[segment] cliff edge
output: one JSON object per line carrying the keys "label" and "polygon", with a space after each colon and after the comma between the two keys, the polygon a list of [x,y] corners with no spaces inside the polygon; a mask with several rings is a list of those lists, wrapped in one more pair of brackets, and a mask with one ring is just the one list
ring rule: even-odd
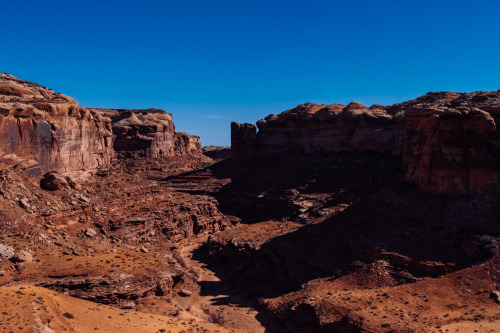
{"label": "cliff edge", "polygon": [[500,135],[496,125],[500,112],[500,92],[488,92],[480,91],[471,93],[432,92],[413,100],[388,106],[376,105],[368,107],[354,101],[346,106],[340,104],[322,105],[310,103],[303,104],[277,115],[271,115],[257,122],[257,127],[252,124],[231,123],[232,157],[238,158],[290,152],[303,153],[347,151],[370,151],[400,155],[406,169],[406,180],[417,184],[422,191],[441,193],[500,193]]}
{"label": "cliff edge", "polygon": [[0,135],[2,139],[0,143],[0,169],[15,167],[25,170],[33,176],[49,171],[68,173],[95,170],[109,165],[113,157],[140,157],[167,158],[175,156],[202,156],[200,137],[176,131],[171,114],[159,109],[134,110],[86,108],[80,105],[72,98],[37,84],[22,80],[6,73],[0,73]]}
{"label": "cliff edge", "polygon": [[109,163],[113,155],[111,125],[109,121],[99,115],[81,106],[72,98],[39,85],[16,78],[10,74],[0,73],[0,135],[2,139],[0,143],[0,168],[9,167],[23,162],[30,172],[34,174],[51,170],[66,172],[95,169]]}

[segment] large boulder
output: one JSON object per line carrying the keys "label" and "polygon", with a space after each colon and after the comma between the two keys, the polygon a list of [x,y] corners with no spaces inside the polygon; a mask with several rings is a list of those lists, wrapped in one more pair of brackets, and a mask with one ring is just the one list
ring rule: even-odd
{"label": "large boulder", "polygon": [[2,258],[8,260],[12,259],[15,255],[15,249],[10,246],[2,244],[0,244],[0,258]]}
{"label": "large boulder", "polygon": [[65,177],[63,177],[63,176],[53,172],[49,172],[44,175],[40,182],[40,186],[44,189],[46,190],[53,191],[64,189],[69,187],[69,185]]}

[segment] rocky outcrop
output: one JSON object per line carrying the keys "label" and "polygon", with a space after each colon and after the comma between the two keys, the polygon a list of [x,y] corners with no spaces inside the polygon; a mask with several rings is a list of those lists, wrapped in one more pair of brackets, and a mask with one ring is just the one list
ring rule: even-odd
{"label": "rocky outcrop", "polygon": [[100,114],[109,119],[112,125],[112,130],[115,137],[113,146],[117,153],[126,157],[145,157],[162,158],[176,156],[183,156],[195,152],[201,153],[201,145],[199,137],[186,134],[182,132],[176,133],[171,114],[159,109],[90,109],[93,111]]}
{"label": "rocky outcrop", "polygon": [[244,124],[240,124],[236,122],[231,122],[231,153],[232,157],[237,158],[243,157],[252,156],[256,154],[258,150],[258,145],[256,129],[255,125],[246,123]]}
{"label": "rocky outcrop", "polygon": [[446,193],[498,193],[500,189],[500,136],[496,125],[500,114],[500,92],[476,92],[467,94],[445,93],[430,93],[416,100],[419,103],[410,106],[406,112],[408,134],[406,139],[407,149],[405,156],[407,165],[406,179],[419,185],[420,189],[431,192]]}
{"label": "rocky outcrop", "polygon": [[185,285],[184,279],[193,284],[185,275],[177,272],[151,272],[148,274],[111,274],[107,276],[103,276],[73,277],[69,276],[57,278],[52,281],[40,283],[40,286],[47,288],[79,298],[84,299],[103,304],[112,304],[124,309],[133,308],[143,299],[147,297],[164,296],[183,290],[189,291],[179,287]]}
{"label": "rocky outcrop", "polygon": [[200,153],[202,152],[201,145],[200,136],[190,135],[183,132],[176,132],[174,135],[174,154],[177,156],[184,156],[192,154]]}
{"label": "rocky outcrop", "polygon": [[2,139],[0,143],[0,169],[14,166],[30,174],[35,175],[49,171],[68,173],[80,171],[91,171],[110,164],[112,158],[116,155],[123,157],[142,157],[165,158],[176,156],[201,155],[201,145],[199,137],[180,132],[176,134],[171,114],[159,109],[133,110],[83,108],[74,99],[36,84],[18,79],[9,74],[0,73],[0,135]]}
{"label": "rocky outcrop", "polygon": [[232,157],[231,156],[231,147],[225,146],[215,146],[211,145],[213,146],[207,146],[202,148],[202,151],[204,155],[209,157],[215,160],[221,160]]}
{"label": "rocky outcrop", "polygon": [[276,153],[288,152],[311,153],[321,151],[362,151],[389,152],[401,156],[407,171],[406,180],[417,184],[422,191],[441,193],[498,193],[500,189],[500,138],[496,123],[500,113],[500,92],[482,92],[466,93],[438,92],[429,93],[414,100],[389,106],[375,105],[368,108],[358,103],[353,102],[346,106],[338,104],[322,105],[307,103],[277,115],[271,115],[257,122],[258,132],[255,125],[232,123],[232,157],[263,156]]}
{"label": "rocky outcrop", "polygon": [[322,105],[307,103],[286,111],[278,115],[271,115],[257,122],[258,131],[255,135],[255,128],[248,124],[232,123],[232,134],[233,156],[238,157],[255,154],[262,155],[274,153],[291,151],[309,153],[320,151],[361,150],[369,150],[400,153],[405,133],[404,118],[400,112],[389,112],[384,107],[377,105],[368,108],[359,103],[353,102],[346,106],[338,104]]}
{"label": "rocky outcrop", "polygon": [[110,122],[102,116],[79,105],[74,99],[36,84],[18,79],[9,74],[0,73],[0,138],[0,168],[6,168],[29,160],[30,165],[29,172],[35,174],[51,170],[66,172],[95,169],[109,163],[113,154],[111,126]]}

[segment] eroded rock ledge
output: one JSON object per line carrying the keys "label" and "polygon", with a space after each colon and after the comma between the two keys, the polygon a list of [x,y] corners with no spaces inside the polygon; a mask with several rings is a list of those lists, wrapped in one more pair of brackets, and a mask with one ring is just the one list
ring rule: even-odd
{"label": "eroded rock ledge", "polygon": [[66,173],[89,172],[109,165],[113,157],[143,157],[164,158],[197,154],[201,155],[201,145],[199,137],[180,132],[176,133],[171,114],[159,109],[135,110],[85,108],[69,97],[37,84],[25,81],[5,73],[0,73],[0,135],[2,139],[0,143],[0,170],[14,166],[34,175],[50,171]]}
{"label": "eroded rock ledge", "polygon": [[306,103],[277,115],[271,115],[257,122],[257,127],[252,124],[231,123],[232,156],[236,158],[265,155],[283,152],[296,152],[311,153],[321,151],[329,152],[342,151],[366,151],[387,152],[401,156],[406,169],[406,180],[417,184],[422,191],[442,193],[498,193],[500,189],[500,163],[500,138],[496,124],[500,112],[500,92],[488,92],[481,91],[472,93],[432,92],[413,100],[388,106],[376,105],[369,107],[353,102],[346,106],[340,104],[322,105]]}
{"label": "eroded rock ledge", "polygon": [[115,138],[113,148],[119,153],[128,156],[137,156],[159,158],[188,155],[193,152],[197,152],[201,153],[201,143],[199,137],[181,132],[175,132],[175,127],[172,119],[172,115],[160,109],[146,109],[142,110],[132,109],[89,109],[102,115],[110,121]]}
{"label": "eroded rock ledge", "polygon": [[81,170],[92,170],[109,163],[113,155],[111,125],[107,120],[100,115],[77,104],[74,99],[36,84],[18,79],[9,74],[0,73],[0,135],[2,139],[0,143],[0,164],[2,168],[15,165],[23,162],[32,174],[52,170],[67,172]]}

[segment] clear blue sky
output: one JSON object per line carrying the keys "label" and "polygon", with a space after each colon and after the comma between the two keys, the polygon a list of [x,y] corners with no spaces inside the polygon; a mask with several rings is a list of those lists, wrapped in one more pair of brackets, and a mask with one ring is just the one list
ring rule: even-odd
{"label": "clear blue sky", "polygon": [[496,0],[472,1],[405,0],[329,1],[215,0],[67,1],[26,1],[0,0],[1,20],[0,69],[23,79],[36,82],[76,98],[79,103],[88,107],[141,108],[157,107],[172,113],[177,130],[201,136],[203,145],[230,145],[230,121],[255,122],[271,113],[277,113],[305,102],[330,103],[349,103],[352,99],[368,105],[375,103],[390,104],[414,98],[429,91],[443,90],[464,91],[500,89],[500,2]]}

